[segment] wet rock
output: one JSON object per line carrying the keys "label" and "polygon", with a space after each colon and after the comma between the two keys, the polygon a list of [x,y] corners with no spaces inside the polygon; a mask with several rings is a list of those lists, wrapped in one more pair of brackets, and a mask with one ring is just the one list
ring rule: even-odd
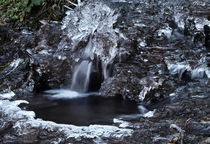
{"label": "wet rock", "polygon": [[70,82],[69,78],[71,73],[71,65],[72,61],[70,58],[66,59],[70,53],[66,52],[62,52],[57,50],[58,45],[62,37],[62,33],[60,29],[60,25],[56,23],[49,24],[43,25],[38,32],[32,32],[24,30],[20,31],[15,31],[7,27],[1,27],[2,32],[1,35],[1,42],[5,42],[0,46],[1,48],[0,57],[1,61],[0,78],[1,88],[0,86],[0,91],[7,90],[25,91],[27,89],[31,92],[40,92],[40,91],[52,88],[58,88],[68,84]]}
{"label": "wet rock", "polygon": [[204,26],[205,40],[205,45],[207,50],[210,51],[210,27],[207,25]]}
{"label": "wet rock", "polygon": [[26,48],[35,46],[34,45],[34,40],[33,36],[24,37],[24,36],[19,33],[14,31],[7,27],[1,27],[2,33],[1,38],[4,42],[4,43],[0,45],[0,58],[1,62],[0,67],[1,65],[0,72],[0,85],[1,83],[0,91],[2,91],[6,89],[17,89],[21,87],[24,83],[24,81],[29,73],[29,56],[25,50]]}
{"label": "wet rock", "polygon": [[34,71],[34,79],[35,83],[34,90],[35,92],[39,92],[45,90],[53,88],[57,88],[61,87],[65,85],[68,85],[71,72],[71,65],[72,61],[71,58],[67,58],[69,54],[69,52],[65,51],[59,51],[58,48],[59,43],[62,37],[62,33],[60,27],[60,25],[56,23],[50,23],[46,24],[41,27],[36,35],[39,41],[37,45],[33,48],[31,52],[32,58],[32,64]]}
{"label": "wet rock", "polygon": [[[134,133],[131,138],[127,138],[124,142],[131,143],[138,143],[139,141],[147,143],[168,143],[176,141],[177,143],[181,143],[182,140],[184,144],[185,143],[201,143],[207,139],[210,131],[209,130],[209,106],[208,104],[210,100],[208,95],[209,93],[209,88],[207,85],[199,86],[199,83],[192,83],[178,89],[171,95],[170,100],[165,103],[159,103],[159,107],[156,110],[153,117],[149,118],[142,118],[132,120],[128,122],[128,127],[134,127]],[[180,137],[180,133],[176,128],[175,130],[170,128],[171,125],[177,126],[183,133],[183,138]]]}
{"label": "wet rock", "polygon": [[34,57],[34,67],[35,71],[34,78],[35,83],[34,90],[36,92],[40,92],[44,90],[55,88],[59,88],[61,87],[68,86],[70,82],[69,79],[70,79],[71,69],[71,61],[67,60],[58,59],[58,57],[54,57],[54,56],[50,54],[45,55],[41,54],[36,54]]}
{"label": "wet rock", "polygon": [[[130,56],[127,57],[125,61],[119,61],[114,64],[112,76],[104,81],[100,90],[103,95],[108,96],[120,95],[140,101],[139,96],[143,93],[150,99],[156,99],[153,95],[161,95],[162,98],[169,94],[162,91],[166,88],[168,83],[161,83],[157,89],[158,93],[154,92],[154,88],[152,88],[155,82],[147,82],[151,84],[143,84],[139,81],[147,77],[154,77],[161,78],[163,81],[167,79],[166,75],[178,75],[178,79],[168,78],[171,79],[170,83],[175,83],[172,85],[179,85],[180,83],[184,83],[193,79],[209,77],[199,72],[205,66],[205,62],[197,62],[202,59],[204,47],[198,47],[192,43],[192,38],[196,37],[195,33],[199,32],[203,33],[203,29],[199,29],[198,23],[197,21],[203,17],[197,17],[194,19],[189,16],[179,8],[174,7],[175,3],[165,2],[164,3],[152,2],[148,5],[144,3],[139,2],[139,5],[123,5],[117,4],[117,10],[121,10],[114,27],[115,29],[119,29],[120,34],[125,36],[127,40],[137,43],[130,48],[125,50]],[[189,70],[185,65],[183,68],[174,66],[179,62],[189,64]],[[168,4],[172,7],[168,9],[163,6]],[[126,47],[128,43],[124,46],[124,43],[121,43],[120,47]],[[183,6],[188,5],[187,2],[183,2]],[[193,55],[192,49],[198,53]],[[173,67],[171,62],[176,63]],[[154,15],[158,15],[158,17],[153,17]],[[182,14],[182,18],[178,16]],[[193,7],[188,8],[193,10]],[[203,42],[202,37],[200,42]],[[200,66],[199,70],[196,68]],[[150,26],[148,28],[148,22]],[[188,62],[189,60],[193,61]],[[126,13],[122,12],[126,11]],[[167,68],[169,72],[168,74]]]}

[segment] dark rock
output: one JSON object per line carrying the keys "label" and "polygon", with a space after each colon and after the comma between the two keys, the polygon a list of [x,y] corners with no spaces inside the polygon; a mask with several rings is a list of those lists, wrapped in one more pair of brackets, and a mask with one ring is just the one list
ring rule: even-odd
{"label": "dark rock", "polygon": [[42,26],[39,31],[34,33],[30,32],[28,33],[16,32],[6,27],[1,27],[1,41],[5,42],[0,47],[1,71],[0,75],[1,81],[1,85],[0,90],[8,89],[17,90],[26,87],[30,85],[30,91],[39,92],[48,89],[53,88],[57,88],[61,87],[70,83],[71,65],[72,62],[71,59],[67,58],[70,53],[66,52],[59,52],[57,49],[59,42],[60,42],[62,33],[60,29],[60,25],[52,23],[53,24],[47,24]]}
{"label": "dark rock", "polygon": [[205,44],[207,51],[210,51],[210,27],[206,25],[204,27],[205,40]]}
{"label": "dark rock", "polygon": [[24,36],[19,33],[14,31],[7,27],[1,27],[2,33],[1,37],[4,42],[0,47],[0,58],[1,62],[0,67],[0,85],[1,83],[0,91],[2,91],[6,89],[14,89],[14,90],[19,88],[24,84],[26,80],[30,70],[29,66],[30,60],[28,53],[25,50],[30,47],[34,47],[34,41],[33,36],[24,37]]}

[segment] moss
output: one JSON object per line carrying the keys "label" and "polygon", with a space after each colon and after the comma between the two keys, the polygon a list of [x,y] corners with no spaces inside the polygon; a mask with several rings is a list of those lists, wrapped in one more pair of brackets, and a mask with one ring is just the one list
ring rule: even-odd
{"label": "moss", "polygon": [[[32,2],[31,5],[29,0],[1,0],[0,3],[0,11],[1,19],[4,21],[9,22],[14,21],[18,21],[22,23],[23,22],[26,15],[30,12],[32,7],[33,7],[34,4]],[[35,4],[41,4],[41,2],[44,2],[44,0],[39,0],[39,3],[37,3],[35,0]]]}
{"label": "moss", "polygon": [[0,23],[3,22],[12,24],[16,26],[29,26],[35,28],[39,27],[39,20],[45,19],[46,20],[60,20],[64,15],[65,10],[64,9],[63,5],[65,4],[65,0],[0,0]]}

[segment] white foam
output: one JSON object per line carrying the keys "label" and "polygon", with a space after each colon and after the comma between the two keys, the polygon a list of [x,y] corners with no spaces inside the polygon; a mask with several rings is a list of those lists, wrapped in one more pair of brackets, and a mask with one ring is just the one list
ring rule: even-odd
{"label": "white foam", "polygon": [[98,95],[100,94],[95,92],[89,93],[81,93],[76,91],[65,89],[51,89],[53,90],[49,90],[45,91],[47,97],[53,99],[73,99],[87,97],[91,95]]}
{"label": "white foam", "polygon": [[52,89],[54,90],[49,90],[45,91],[46,93],[51,94],[53,95],[48,95],[46,96],[54,99],[62,98],[65,99],[73,99],[78,98],[85,97],[85,95],[83,95],[75,91],[73,91],[65,89]]}

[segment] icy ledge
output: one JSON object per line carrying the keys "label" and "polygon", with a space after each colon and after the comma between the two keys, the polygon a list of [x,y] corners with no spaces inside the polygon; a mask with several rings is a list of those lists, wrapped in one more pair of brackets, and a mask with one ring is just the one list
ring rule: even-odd
{"label": "icy ledge", "polygon": [[4,124],[9,123],[13,123],[12,130],[17,138],[20,139],[20,138],[27,142],[27,137],[31,137],[28,141],[30,141],[32,136],[34,140],[35,139],[39,139],[41,137],[40,135],[43,131],[47,131],[51,136],[52,134],[58,137],[54,142],[56,142],[65,141],[69,139],[80,140],[84,138],[85,139],[89,139],[95,142],[99,140],[106,139],[106,138],[117,139],[121,139],[126,136],[132,135],[133,131],[133,130],[129,129],[125,129],[116,127],[117,126],[98,125],[82,126],[78,126],[61,124],[57,124],[53,122],[41,120],[42,119],[35,119],[35,113],[32,111],[26,111],[21,109],[18,105],[23,103],[27,103],[29,102],[23,100],[13,101],[5,100],[1,100],[0,103],[0,115],[1,113],[3,120],[4,118]]}

